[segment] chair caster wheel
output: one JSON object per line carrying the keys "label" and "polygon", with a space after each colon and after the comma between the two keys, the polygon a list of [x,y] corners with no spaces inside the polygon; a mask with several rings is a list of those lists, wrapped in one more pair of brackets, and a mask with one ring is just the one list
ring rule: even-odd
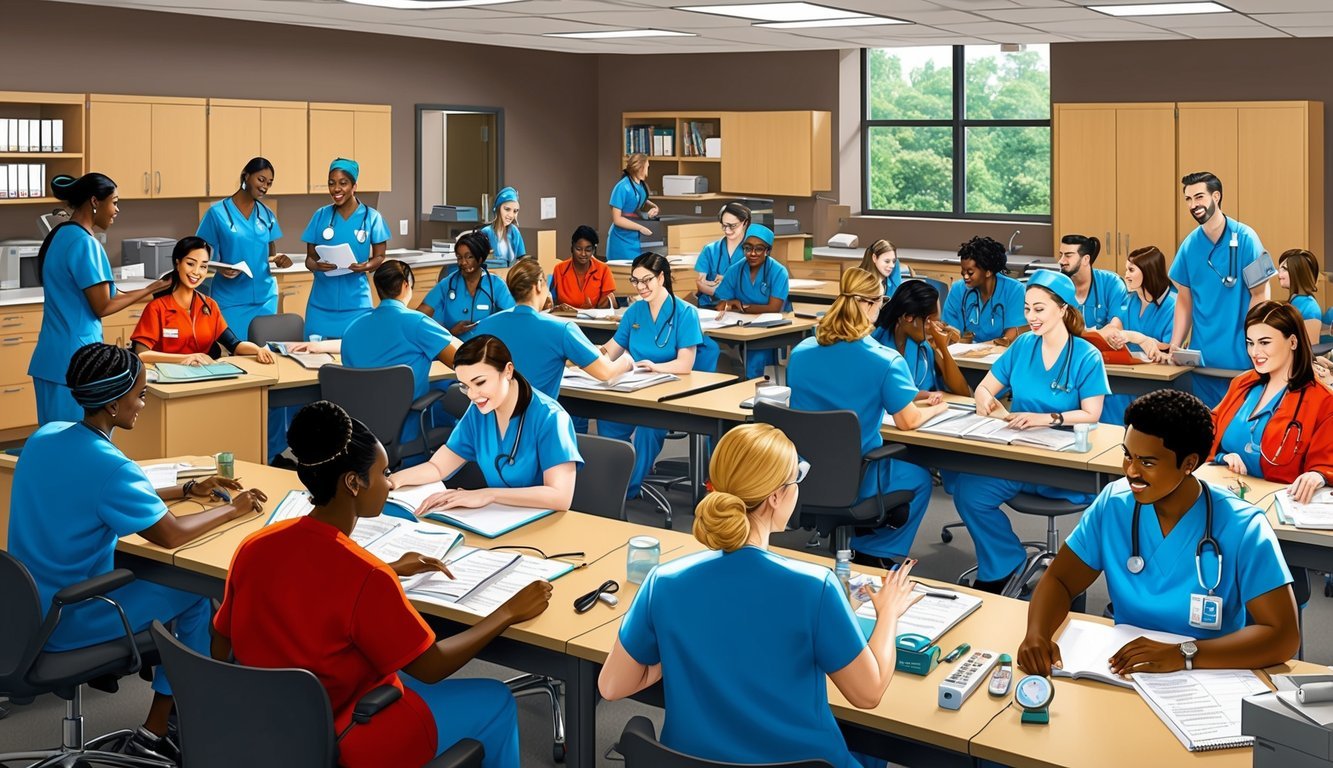
{"label": "chair caster wheel", "polygon": [[951,531],[946,529],[941,531],[940,537],[942,542],[946,544],[951,543],[954,537]]}
{"label": "chair caster wheel", "polygon": [[558,742],[553,745],[552,753],[553,759],[556,763],[564,764],[566,757],[566,745],[562,742]]}

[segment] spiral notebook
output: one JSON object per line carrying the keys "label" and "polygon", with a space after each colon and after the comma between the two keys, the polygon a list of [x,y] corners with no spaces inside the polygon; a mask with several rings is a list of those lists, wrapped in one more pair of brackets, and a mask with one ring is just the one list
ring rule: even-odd
{"label": "spiral notebook", "polygon": [[1218,670],[1208,669],[1155,674],[1139,673],[1133,675],[1135,687],[1143,699],[1189,752],[1209,751],[1253,746],[1254,738],[1241,733],[1241,702],[1245,697],[1270,690],[1263,680],[1251,670]]}

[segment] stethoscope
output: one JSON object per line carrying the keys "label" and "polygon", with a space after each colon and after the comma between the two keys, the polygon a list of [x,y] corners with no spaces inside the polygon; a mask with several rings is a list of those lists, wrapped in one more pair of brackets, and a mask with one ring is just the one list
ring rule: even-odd
{"label": "stethoscope", "polygon": [[[670,304],[670,313],[665,326],[656,330],[654,335],[653,342],[658,349],[664,349],[672,338],[671,332],[677,310],[675,297],[668,294],[667,300]],[[665,330],[667,336],[663,340],[662,335]],[[639,326],[635,323],[632,329],[636,329]],[[651,310],[649,314],[651,320]]]}
{"label": "stethoscope", "polygon": [[[1217,247],[1221,244],[1222,240],[1212,246],[1208,259],[1208,265],[1220,279],[1223,286],[1229,288],[1235,285],[1237,281],[1236,270],[1238,254],[1238,233],[1232,229],[1230,233],[1229,246],[1229,262],[1228,271],[1225,276],[1218,272],[1213,264],[1213,256]],[[1230,220],[1224,216],[1224,240],[1229,226]]]}
{"label": "stethoscope", "polygon": [[[1200,587],[1212,594],[1220,584],[1222,577],[1222,556],[1219,543],[1212,535],[1213,503],[1210,489],[1206,482],[1200,480],[1201,491],[1204,497],[1206,514],[1205,530],[1196,547],[1196,575]],[[1139,574],[1145,569],[1145,559],[1140,555],[1139,526],[1142,505],[1136,501],[1132,517],[1131,554],[1125,565],[1130,574]],[[1217,576],[1211,588],[1205,583],[1202,575],[1201,558],[1206,547],[1212,548],[1218,561]]]}
{"label": "stethoscope", "polygon": [[[1055,392],[1069,393],[1073,388],[1071,378],[1074,340],[1072,334],[1061,353],[1061,357],[1056,361],[1060,371],[1050,384],[1050,389]],[[1035,368],[1041,354],[1041,343],[1034,345],[1033,360]]]}
{"label": "stethoscope", "polygon": [[[506,482],[502,472],[504,466],[512,467],[515,463],[519,446],[523,432],[527,409],[525,406],[519,413],[514,442],[507,454],[497,455],[494,461],[494,466],[501,482]],[[503,437],[499,432],[498,417],[494,423],[497,445],[502,445]],[[518,382],[511,382],[511,386],[516,386]]]}
{"label": "stethoscope", "polygon": [[769,283],[770,277],[770,265],[772,261],[771,256],[766,255],[762,270],[760,285],[760,292],[766,297],[770,297]]}
{"label": "stethoscope", "polygon": [[[981,302],[978,288],[968,288],[964,295],[964,310],[963,314],[964,326],[963,331],[968,331],[967,325],[971,324],[979,326],[981,321]],[[990,315],[993,319],[998,311],[1003,318],[1004,303],[996,301],[990,305]],[[976,316],[974,320],[970,320],[971,315],[968,310],[967,300],[969,296],[973,299]],[[998,293],[999,289],[998,275],[995,291]],[[993,294],[992,299],[996,298]]]}
{"label": "stethoscope", "polygon": [[[1301,441],[1303,436],[1303,426],[1298,417],[1301,412],[1304,397],[1308,386],[1301,389],[1295,411],[1292,418],[1285,427],[1275,458],[1270,458],[1263,452],[1262,436],[1257,444],[1255,438],[1255,430],[1260,420],[1252,414],[1250,419],[1249,438],[1244,448],[1247,453],[1253,454],[1257,450],[1262,459],[1275,466],[1279,466],[1289,463],[1299,453]],[[1288,459],[1283,462],[1279,462],[1275,459],[1280,457],[1283,449],[1293,428],[1296,430],[1295,443]],[[1284,391],[1277,399],[1272,409],[1275,413],[1288,392]]]}
{"label": "stethoscope", "polygon": [[[493,296],[486,287],[490,278],[490,274],[483,264],[481,267],[482,277],[478,285],[478,291],[485,294],[490,301],[488,309],[495,307],[495,301]],[[456,269],[448,279],[448,298],[451,302],[456,299],[456,288],[457,280],[461,272]],[[476,293],[471,294],[472,303],[470,309],[464,310],[464,314],[472,314],[476,309]]]}
{"label": "stethoscope", "polygon": [[930,371],[930,366],[933,362],[933,352],[926,342],[918,342],[909,337],[905,340],[915,348],[915,354],[913,365],[913,376],[915,384],[919,389],[926,386],[925,382],[927,375]]}
{"label": "stethoscope", "polygon": [[[268,211],[268,220],[261,214],[257,216],[257,223],[261,224],[265,229],[272,229],[275,216],[269,208],[259,200],[255,200],[255,204],[263,211]],[[227,197],[223,202],[223,208],[227,215],[230,231],[237,232],[231,210],[226,203],[230,203],[234,208],[235,204]],[[330,227],[325,230],[325,240],[331,239],[332,235],[332,228]],[[237,214],[240,214],[239,209],[237,209]]]}
{"label": "stethoscope", "polygon": [[[355,233],[355,238],[358,243],[365,243],[368,236],[368,214],[371,207],[360,204],[364,207],[362,226]],[[329,224],[322,232],[322,238],[327,241],[332,240],[335,234],[334,226],[335,218],[337,214],[337,206],[330,206],[330,217]]]}
{"label": "stethoscope", "polygon": [[[1090,287],[1088,296],[1094,303],[1094,315],[1100,320],[1103,305],[1101,301],[1101,297],[1097,290],[1097,283],[1096,270],[1089,266],[1090,272]],[[1083,306],[1086,307],[1086,300]],[[1098,321],[1098,325],[1103,324]]]}

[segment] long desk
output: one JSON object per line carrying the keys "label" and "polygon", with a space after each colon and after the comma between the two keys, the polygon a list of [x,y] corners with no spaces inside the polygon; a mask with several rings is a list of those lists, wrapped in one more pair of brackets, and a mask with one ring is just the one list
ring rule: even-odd
{"label": "long desk", "polygon": [[276,381],[270,365],[267,371],[258,370],[233,379],[191,383],[172,384],[156,382],[147,385],[147,396],[134,428],[116,430],[111,439],[127,456],[136,460],[162,456],[208,454],[224,451],[231,451],[238,460],[263,461],[266,453],[268,401],[269,389]]}
{"label": "long desk", "polygon": [[[275,362],[271,365],[261,363],[252,357],[228,357],[223,359],[253,374],[269,376],[275,380],[270,387],[268,404],[271,408],[303,406],[319,399],[318,370],[307,369],[291,358],[274,354]],[[432,362],[429,377],[432,382],[454,378],[453,370],[437,360]],[[336,361],[341,362],[341,355],[333,355]]]}
{"label": "long desk", "polygon": [[[1191,368],[1186,367],[1154,363],[1145,363],[1137,365],[1105,365],[1106,371],[1112,393],[1137,397],[1162,388],[1188,389]],[[993,364],[991,360],[956,356],[955,360],[970,386],[975,389],[989,372]]]}

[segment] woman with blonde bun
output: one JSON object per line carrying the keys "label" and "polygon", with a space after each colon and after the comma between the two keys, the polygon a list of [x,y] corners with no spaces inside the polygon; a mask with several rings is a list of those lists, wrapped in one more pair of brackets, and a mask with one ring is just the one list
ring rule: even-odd
{"label": "woman with blonde bun", "polygon": [[675,559],[651,571],[623,620],[616,643],[599,676],[599,692],[609,701],[629,696],[666,677],[666,719],[660,739],[670,748],[708,760],[745,763],[822,759],[842,768],[876,764],[851,755],[828,707],[826,675],[855,707],[871,708],[879,704],[894,673],[897,620],[915,600],[909,578],[913,560],[887,575],[885,587],[872,597],[879,619],[867,643],[844,592],[828,568],[785,558],[768,550],[770,533],[784,530],[798,501],[798,486],[808,468],[787,436],[769,424],[747,424],[732,430],[720,440],[709,464],[713,489],[697,507],[693,535],[711,551]]}

